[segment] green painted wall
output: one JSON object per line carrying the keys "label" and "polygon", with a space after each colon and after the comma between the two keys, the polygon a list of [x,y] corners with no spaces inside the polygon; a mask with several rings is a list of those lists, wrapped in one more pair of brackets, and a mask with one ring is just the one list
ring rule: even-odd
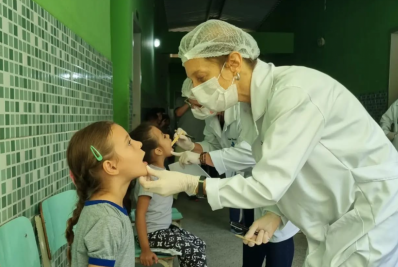
{"label": "green painted wall", "polygon": [[111,41],[113,68],[114,98],[114,121],[128,130],[129,112],[129,101],[130,97],[129,88],[130,79],[140,79],[140,77],[132,77],[132,38],[133,12],[137,11],[139,14],[139,21],[141,28],[142,39],[141,58],[141,62],[142,82],[141,86],[142,92],[142,102],[148,101],[156,92],[155,82],[154,59],[153,34],[154,34],[154,0],[131,0],[113,0],[111,3]]}
{"label": "green painted wall", "polygon": [[295,28],[295,18],[300,15],[296,12],[297,6],[300,1],[294,0],[281,0],[274,10],[267,17],[263,24],[259,27],[258,32],[293,32]]}
{"label": "green painted wall", "polygon": [[157,105],[161,106],[166,108],[171,106],[170,97],[171,92],[169,89],[169,62],[170,60],[169,53],[163,53],[161,52],[165,45],[165,41],[162,36],[165,32],[169,32],[168,31],[167,19],[164,5],[164,1],[155,1],[154,34],[154,38],[158,38],[161,42],[159,47],[155,49],[155,78],[156,98],[160,98],[162,102]]}
{"label": "green painted wall", "polygon": [[[293,32],[295,37],[295,52],[292,58],[284,57],[283,62],[311,67],[327,73],[342,83],[355,94],[387,90],[388,86],[390,43],[390,34],[391,30],[398,27],[398,1],[394,0],[377,1],[371,0],[352,0],[348,1],[342,0],[325,1],[321,0],[283,0],[261,27],[261,31],[284,31]],[[317,46],[318,37],[324,37],[327,44],[323,47]]]}
{"label": "green painted wall", "polygon": [[110,0],[34,0],[46,10],[91,45],[102,54],[109,59],[111,59],[110,15]]}
{"label": "green painted wall", "polygon": [[129,101],[130,97],[129,92],[129,86],[131,77],[132,67],[131,63],[132,55],[132,1],[111,1],[111,39],[113,70],[113,81],[114,93],[113,97],[114,111],[114,121],[126,129],[128,129],[129,113]]}
{"label": "green painted wall", "polygon": [[[398,1],[394,0],[379,1],[367,0],[356,0],[346,1],[342,0],[326,1],[326,9],[324,9],[324,1],[314,0],[302,0],[295,10],[296,18],[294,22],[296,43],[295,48],[295,60],[297,64],[313,67],[327,73],[342,83],[355,94],[388,90],[389,72],[390,34],[391,30],[398,27]],[[321,48],[317,46],[316,41],[322,35],[326,41],[326,45]]]}
{"label": "green painted wall", "polygon": [[142,33],[142,51],[141,55],[142,85],[141,87],[143,91],[150,94],[154,94],[156,91],[155,85],[154,62],[154,4],[154,0],[133,0],[133,11],[138,11],[139,15],[139,22],[141,27]]}

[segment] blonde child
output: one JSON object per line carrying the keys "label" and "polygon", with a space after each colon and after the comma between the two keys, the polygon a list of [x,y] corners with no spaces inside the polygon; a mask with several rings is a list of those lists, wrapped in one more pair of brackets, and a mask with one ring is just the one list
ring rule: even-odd
{"label": "blonde child", "polygon": [[141,149],[142,144],[131,139],[128,133],[120,126],[112,122],[102,121],[94,123],[75,133],[70,141],[67,151],[67,161],[75,184],[78,197],[78,202],[72,216],[68,221],[66,236],[69,245],[68,250],[68,258],[72,267],[93,267],[102,266],[135,267],[134,242],[134,236],[129,217],[126,210],[123,206],[123,199],[132,180],[136,178],[147,174],[146,164],[143,160],[145,154]]}

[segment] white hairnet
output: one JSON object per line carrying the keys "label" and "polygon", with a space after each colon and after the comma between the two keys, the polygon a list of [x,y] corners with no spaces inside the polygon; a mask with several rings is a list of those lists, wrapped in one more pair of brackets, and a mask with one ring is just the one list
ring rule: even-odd
{"label": "white hairnet", "polygon": [[236,51],[240,53],[243,58],[253,59],[257,59],[260,53],[257,43],[251,35],[236,27],[226,22],[218,20],[209,20],[197,26],[197,27],[182,38],[179,48],[179,56],[182,60],[183,65],[188,60],[195,58],[203,58],[216,57],[224,55],[229,55],[231,52]]}
{"label": "white hairnet", "polygon": [[193,94],[192,94],[191,90],[193,86],[193,83],[191,79],[190,78],[186,78],[183,83],[182,88],[182,96],[188,98],[192,97]]}

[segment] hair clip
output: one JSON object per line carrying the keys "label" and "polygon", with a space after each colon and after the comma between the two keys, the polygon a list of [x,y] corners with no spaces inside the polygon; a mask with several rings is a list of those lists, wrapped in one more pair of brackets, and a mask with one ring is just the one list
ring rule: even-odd
{"label": "hair clip", "polygon": [[102,156],[94,146],[90,146],[90,149],[94,156],[97,160],[98,161],[102,161],[103,157]]}

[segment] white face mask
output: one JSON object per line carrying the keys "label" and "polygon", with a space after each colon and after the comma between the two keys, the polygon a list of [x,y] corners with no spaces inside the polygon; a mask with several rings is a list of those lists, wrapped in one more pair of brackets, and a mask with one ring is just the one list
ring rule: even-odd
{"label": "white face mask", "polygon": [[224,111],[238,103],[238,94],[236,84],[233,83],[235,79],[235,77],[232,81],[232,83],[226,90],[219,84],[218,80],[225,65],[224,63],[223,67],[218,77],[214,77],[204,83],[197,86],[192,89],[192,93],[198,102],[205,107],[213,111],[220,112]]}
{"label": "white face mask", "polygon": [[204,107],[201,108],[193,108],[191,109],[194,117],[197,119],[201,120],[205,120],[206,119],[214,116],[218,114],[215,112],[213,112],[208,109]]}

